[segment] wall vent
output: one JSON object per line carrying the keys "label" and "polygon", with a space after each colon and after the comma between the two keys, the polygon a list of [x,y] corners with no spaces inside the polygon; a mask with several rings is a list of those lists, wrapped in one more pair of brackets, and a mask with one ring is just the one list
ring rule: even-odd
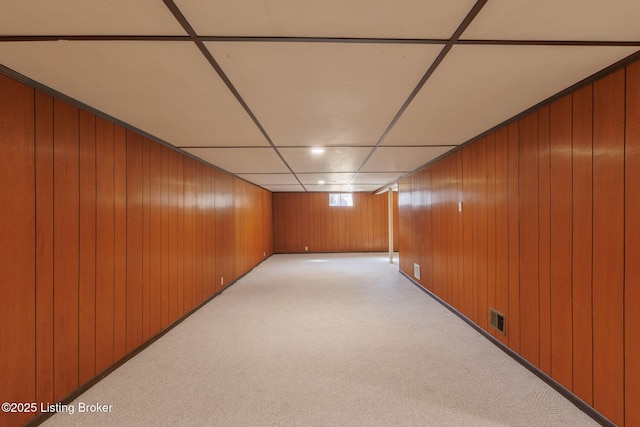
{"label": "wall vent", "polygon": [[490,325],[504,335],[506,335],[506,320],[505,316],[494,309],[490,307]]}
{"label": "wall vent", "polygon": [[420,278],[420,265],[419,265],[416,263],[413,264],[414,268],[413,276],[417,279],[419,280]]}

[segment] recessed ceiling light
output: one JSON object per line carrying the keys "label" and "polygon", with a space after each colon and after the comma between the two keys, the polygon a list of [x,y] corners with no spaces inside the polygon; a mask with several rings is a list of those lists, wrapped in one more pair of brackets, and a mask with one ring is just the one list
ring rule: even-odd
{"label": "recessed ceiling light", "polygon": [[314,148],[310,151],[314,154],[320,154],[324,153],[325,150],[322,148]]}
{"label": "recessed ceiling light", "polygon": [[324,180],[320,180],[319,179],[318,184],[325,184],[325,181]]}

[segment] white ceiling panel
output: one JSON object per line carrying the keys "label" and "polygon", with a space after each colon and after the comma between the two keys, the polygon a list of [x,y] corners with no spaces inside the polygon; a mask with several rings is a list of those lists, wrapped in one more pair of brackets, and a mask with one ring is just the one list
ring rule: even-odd
{"label": "white ceiling panel", "polygon": [[423,38],[449,38],[474,5],[476,0],[456,0],[452,1],[430,0],[396,0],[392,2],[384,0],[328,0],[313,2],[294,0],[263,0],[258,2],[219,0],[175,0],[177,4],[199,35],[306,37],[346,37]]}
{"label": "white ceiling panel", "polygon": [[134,35],[187,35],[184,30],[161,0],[54,0],[0,0],[0,35],[115,35],[119,34]]}
{"label": "white ceiling panel", "polygon": [[267,141],[235,98],[192,43],[174,42],[26,42],[0,43],[0,63],[52,88],[145,131],[176,146],[256,145],[269,146]]}
{"label": "white ceiling panel", "polygon": [[536,1],[524,0],[491,0],[483,8],[476,18],[462,35],[461,39],[477,39],[492,40],[501,39],[524,40],[576,40],[599,41],[640,41],[640,26],[637,21],[640,16],[640,1],[636,0],[540,0]]}
{"label": "white ceiling panel", "polygon": [[371,147],[327,147],[322,155],[315,155],[310,152],[309,148],[304,147],[298,148],[280,148],[279,150],[282,155],[294,172],[355,172],[362,164],[371,150]]}
{"label": "white ceiling panel", "polygon": [[300,185],[264,185],[263,187],[272,192],[303,192],[306,190]]}
{"label": "white ceiling panel", "polygon": [[355,185],[360,184],[364,184],[383,185],[394,182],[398,180],[402,174],[402,172],[392,173],[371,173],[360,172],[356,176],[352,183]]}
{"label": "white ceiling panel", "polygon": [[406,172],[413,170],[420,166],[450,150],[452,147],[379,147],[367,162],[362,169],[363,172],[385,172],[389,171]]}
{"label": "white ceiling panel", "polygon": [[298,173],[297,175],[301,182],[306,186],[307,184],[312,185],[319,184],[319,181],[324,181],[324,183],[328,185],[341,184],[348,184],[352,179],[355,173]]}
{"label": "white ceiling panel", "polygon": [[[309,185],[305,184],[306,191],[315,192],[342,192],[347,191],[344,184],[322,185],[314,184],[316,185]],[[352,189],[348,191],[353,191]]]}
{"label": "white ceiling panel", "polygon": [[316,145],[374,145],[422,77],[441,49],[442,45],[321,43],[250,43],[210,42],[207,46],[277,146]]}
{"label": "white ceiling panel", "polygon": [[355,185],[353,184],[347,187],[346,187],[344,191],[355,192],[372,192],[376,191],[382,187],[381,185],[369,184],[365,184]]}
{"label": "white ceiling panel", "polygon": [[382,145],[451,145],[460,144],[504,121],[613,63],[633,53],[638,48],[632,47],[557,46],[476,46],[462,45],[455,46],[415,98],[384,141]]}
{"label": "white ceiling panel", "polygon": [[267,174],[249,173],[247,174],[239,174],[238,176],[246,180],[261,186],[268,185],[300,185],[294,174],[289,173],[273,174]]}
{"label": "white ceiling panel", "polygon": [[290,172],[275,151],[271,148],[189,148],[184,150],[202,159],[227,171],[235,174],[254,173],[285,173]]}

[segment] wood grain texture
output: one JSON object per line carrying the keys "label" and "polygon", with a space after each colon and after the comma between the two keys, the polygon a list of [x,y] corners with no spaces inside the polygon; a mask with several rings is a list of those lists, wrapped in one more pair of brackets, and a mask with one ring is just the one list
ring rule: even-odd
{"label": "wood grain texture", "polygon": [[113,347],[114,309],[114,258],[115,254],[114,203],[114,128],[113,124],[97,117],[96,122],[96,189],[97,193],[96,220],[97,224],[96,245],[96,374],[102,372],[114,362]]}
{"label": "wood grain texture", "polygon": [[[349,252],[388,251],[388,216],[386,195],[377,196],[367,193],[354,193],[354,207],[328,207],[328,193],[273,193],[273,239],[276,253],[302,253],[307,246],[309,252]],[[394,224],[398,221],[395,217]]]}
{"label": "wood grain texture", "polygon": [[625,186],[626,190],[625,207],[625,287],[624,291],[625,335],[624,347],[625,351],[625,426],[640,425],[640,357],[640,329],[636,326],[640,324],[640,262],[640,222],[638,213],[640,209],[640,194],[637,190],[637,186],[640,181],[640,63],[635,63],[626,68],[626,107]]}
{"label": "wood grain texture", "polygon": [[571,289],[572,205],[572,97],[568,95],[550,105],[550,167],[551,191],[550,195],[551,211],[551,242],[550,253],[551,259],[550,268],[551,290],[551,366],[552,376],[568,389],[572,389],[572,308]]}
{"label": "wood grain texture", "polygon": [[95,320],[96,234],[96,156],[95,133],[95,116],[85,111],[79,111],[79,169],[80,179],[79,196],[80,208],[79,251],[79,384],[84,384],[95,376]]}
{"label": "wood grain texture", "polygon": [[53,121],[53,98],[36,91],[35,96],[35,181],[36,193],[36,252],[35,256],[36,278],[36,371],[35,375],[36,385],[36,401],[43,402],[53,402],[53,366],[54,362],[53,345],[53,294],[54,290],[53,271],[53,243],[54,239],[53,222]]}
{"label": "wood grain texture", "polygon": [[518,130],[518,123],[514,122],[507,126],[507,156],[508,160],[507,167],[508,227],[509,227],[508,238],[508,247],[509,259],[508,263],[509,303],[509,317],[507,329],[509,340],[509,345],[515,352],[520,353],[520,344],[521,340],[520,331],[520,288],[519,255],[520,251],[519,238],[519,196],[518,192],[519,186],[518,180],[519,176],[519,150],[518,145],[519,139]]}
{"label": "wood grain texture", "polygon": [[592,169],[593,158],[592,117],[593,109],[592,96],[593,86],[589,85],[573,94],[573,246],[572,250],[573,276],[572,296],[573,300],[573,392],[587,403],[593,405],[593,340],[592,269],[592,234],[593,230]]}
{"label": "wood grain texture", "polygon": [[127,131],[126,138],[126,152],[127,206],[126,237],[127,247],[126,252],[127,262],[126,267],[127,271],[126,304],[126,351],[130,352],[142,344],[143,340],[143,297],[143,207],[143,138],[131,131]]}
{"label": "wood grain texture", "polygon": [[623,301],[624,289],[624,127],[625,71],[621,70],[594,83],[593,112],[593,147],[594,151],[593,174],[593,223],[593,319],[594,407],[617,424],[623,424],[624,420],[624,305]]}
{"label": "wood grain texture", "polygon": [[[4,402],[53,402],[65,398],[141,345],[219,289],[220,276],[227,286],[273,252],[273,206],[271,193],[196,161],[111,122],[32,89],[6,77],[0,75],[0,172],[7,201],[0,208],[0,233],[13,244],[1,246],[2,290],[8,297],[0,300],[0,322],[12,328],[0,328],[0,394]],[[0,415],[0,425],[20,425],[28,421],[32,414],[13,416]],[[198,296],[194,293],[195,267],[199,268]]]}
{"label": "wood grain texture", "polygon": [[78,378],[79,354],[78,319],[79,261],[79,156],[78,109],[60,101],[54,99],[54,274],[54,399],[59,400],[74,390],[79,386]]}
{"label": "wood grain texture", "polygon": [[127,224],[126,211],[127,207],[126,154],[126,130],[117,124],[114,128],[114,253],[114,361],[119,360],[126,355],[126,329],[127,265]]}
{"label": "wood grain texture", "polygon": [[551,286],[550,273],[551,217],[550,194],[551,190],[550,177],[550,109],[548,105],[539,110],[538,115],[538,275],[539,297],[539,340],[540,344],[539,359],[539,369],[551,376]]}
{"label": "wood grain texture", "polygon": [[535,112],[519,120],[519,154],[519,191],[519,234],[520,308],[521,347],[520,354],[535,365],[539,366],[540,345],[539,280],[538,267],[539,249],[538,245],[539,233],[538,215],[539,209],[538,152],[538,114]]}
{"label": "wood grain texture", "polygon": [[[6,244],[0,245],[0,270],[3,276],[0,282],[0,290],[3,296],[0,301],[0,351],[3,360],[0,364],[0,399],[4,402],[30,402],[36,399],[36,380],[35,375],[36,357],[35,320],[36,316],[35,263],[35,241],[36,219],[34,214],[36,209],[34,167],[34,90],[3,76],[0,76],[0,151],[0,174],[3,198],[10,198],[11,202],[0,204],[0,235]],[[1,412],[0,425],[19,425],[30,418],[30,414],[8,414]],[[40,345],[47,344],[39,340]]]}
{"label": "wood grain texture", "polygon": [[[508,236],[509,230],[508,193],[508,139],[507,128],[499,129],[495,134],[496,180],[495,184],[496,210],[496,218],[495,216],[496,227],[496,300],[494,308],[499,312],[506,316],[507,322],[507,335],[510,327],[509,302],[509,240]],[[498,332],[495,337],[505,344],[508,344],[508,336]]]}

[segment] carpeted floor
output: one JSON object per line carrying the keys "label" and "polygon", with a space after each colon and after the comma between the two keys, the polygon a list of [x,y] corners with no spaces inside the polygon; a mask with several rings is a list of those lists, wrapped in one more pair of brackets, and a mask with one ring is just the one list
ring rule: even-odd
{"label": "carpeted floor", "polygon": [[[599,425],[576,407],[403,277],[385,254],[308,254],[300,255],[274,255],[189,318],[73,402],[74,414],[58,413],[43,425],[52,426],[394,426],[580,426]],[[79,403],[112,405],[110,412],[89,414],[78,412]]]}

